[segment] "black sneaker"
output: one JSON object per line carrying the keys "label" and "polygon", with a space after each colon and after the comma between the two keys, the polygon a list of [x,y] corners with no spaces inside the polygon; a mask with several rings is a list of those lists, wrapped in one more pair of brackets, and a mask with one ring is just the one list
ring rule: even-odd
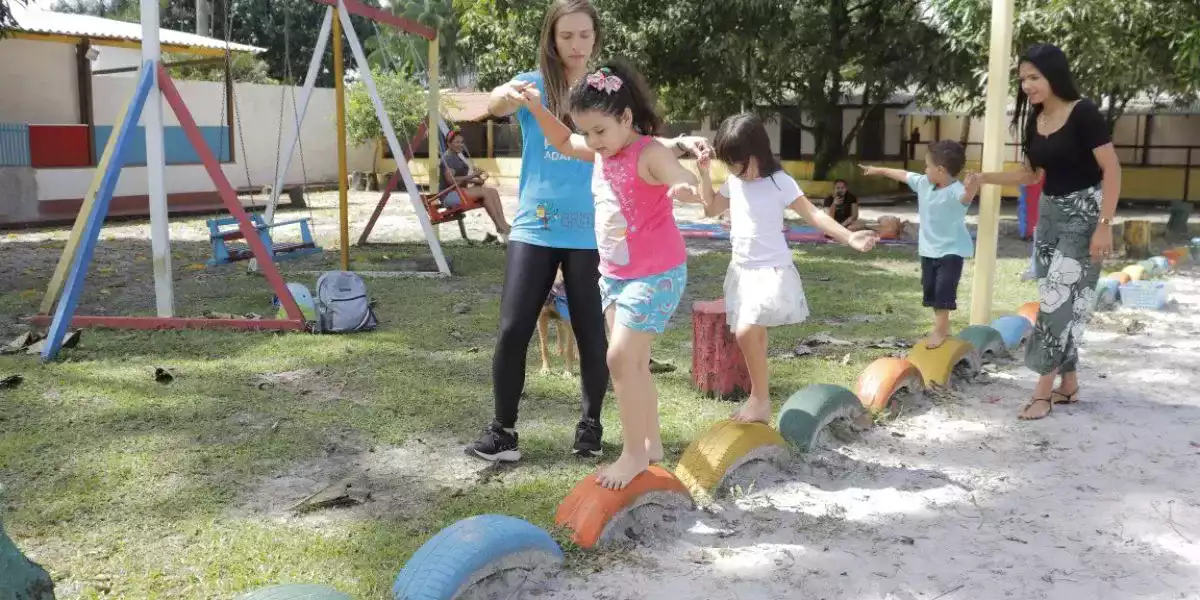
{"label": "black sneaker", "polygon": [[603,426],[598,420],[590,419],[584,419],[578,423],[576,430],[573,454],[582,458],[595,458],[603,455],[602,442]]}
{"label": "black sneaker", "polygon": [[494,462],[517,462],[521,457],[518,445],[518,436],[516,432],[509,433],[494,422],[484,429],[479,439],[469,447],[469,453],[486,460]]}

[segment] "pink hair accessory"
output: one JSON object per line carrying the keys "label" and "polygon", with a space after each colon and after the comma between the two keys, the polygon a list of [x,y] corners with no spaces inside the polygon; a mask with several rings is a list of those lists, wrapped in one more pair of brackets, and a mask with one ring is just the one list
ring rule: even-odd
{"label": "pink hair accessory", "polygon": [[611,94],[620,90],[623,83],[621,79],[615,75],[606,75],[603,71],[598,71],[587,76],[586,81],[590,86],[598,90]]}

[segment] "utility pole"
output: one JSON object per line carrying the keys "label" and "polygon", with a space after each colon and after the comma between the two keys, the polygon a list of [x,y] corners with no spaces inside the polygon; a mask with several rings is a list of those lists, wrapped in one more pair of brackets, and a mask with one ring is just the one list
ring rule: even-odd
{"label": "utility pole", "polygon": [[211,7],[210,0],[195,0],[196,26],[196,34],[208,37],[212,37],[211,18]]}

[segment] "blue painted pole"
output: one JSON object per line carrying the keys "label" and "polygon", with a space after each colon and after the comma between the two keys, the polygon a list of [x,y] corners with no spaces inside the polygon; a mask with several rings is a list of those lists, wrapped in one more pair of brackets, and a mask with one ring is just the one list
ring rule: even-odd
{"label": "blue painted pole", "polygon": [[61,297],[55,309],[54,315],[41,356],[46,361],[57,356],[71,322],[84,286],[88,269],[121,171],[123,147],[135,130],[143,108],[153,88],[155,69],[154,61],[145,61],[139,75],[139,80],[127,116],[118,132],[114,132],[118,137],[113,153],[114,157],[106,167],[96,198],[83,233],[81,246],[75,257]]}

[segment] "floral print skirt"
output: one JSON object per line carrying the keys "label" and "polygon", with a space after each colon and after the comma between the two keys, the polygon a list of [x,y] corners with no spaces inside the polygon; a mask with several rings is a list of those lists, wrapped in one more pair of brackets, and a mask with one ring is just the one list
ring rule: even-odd
{"label": "floral print skirt", "polygon": [[1060,196],[1044,195],[1040,199],[1034,258],[1039,291],[1040,308],[1025,358],[1026,366],[1042,375],[1054,372],[1073,372],[1077,369],[1078,347],[1082,340],[1085,327],[1091,315],[1100,265],[1091,261],[1090,243],[1097,226],[1102,196],[1099,185]]}

